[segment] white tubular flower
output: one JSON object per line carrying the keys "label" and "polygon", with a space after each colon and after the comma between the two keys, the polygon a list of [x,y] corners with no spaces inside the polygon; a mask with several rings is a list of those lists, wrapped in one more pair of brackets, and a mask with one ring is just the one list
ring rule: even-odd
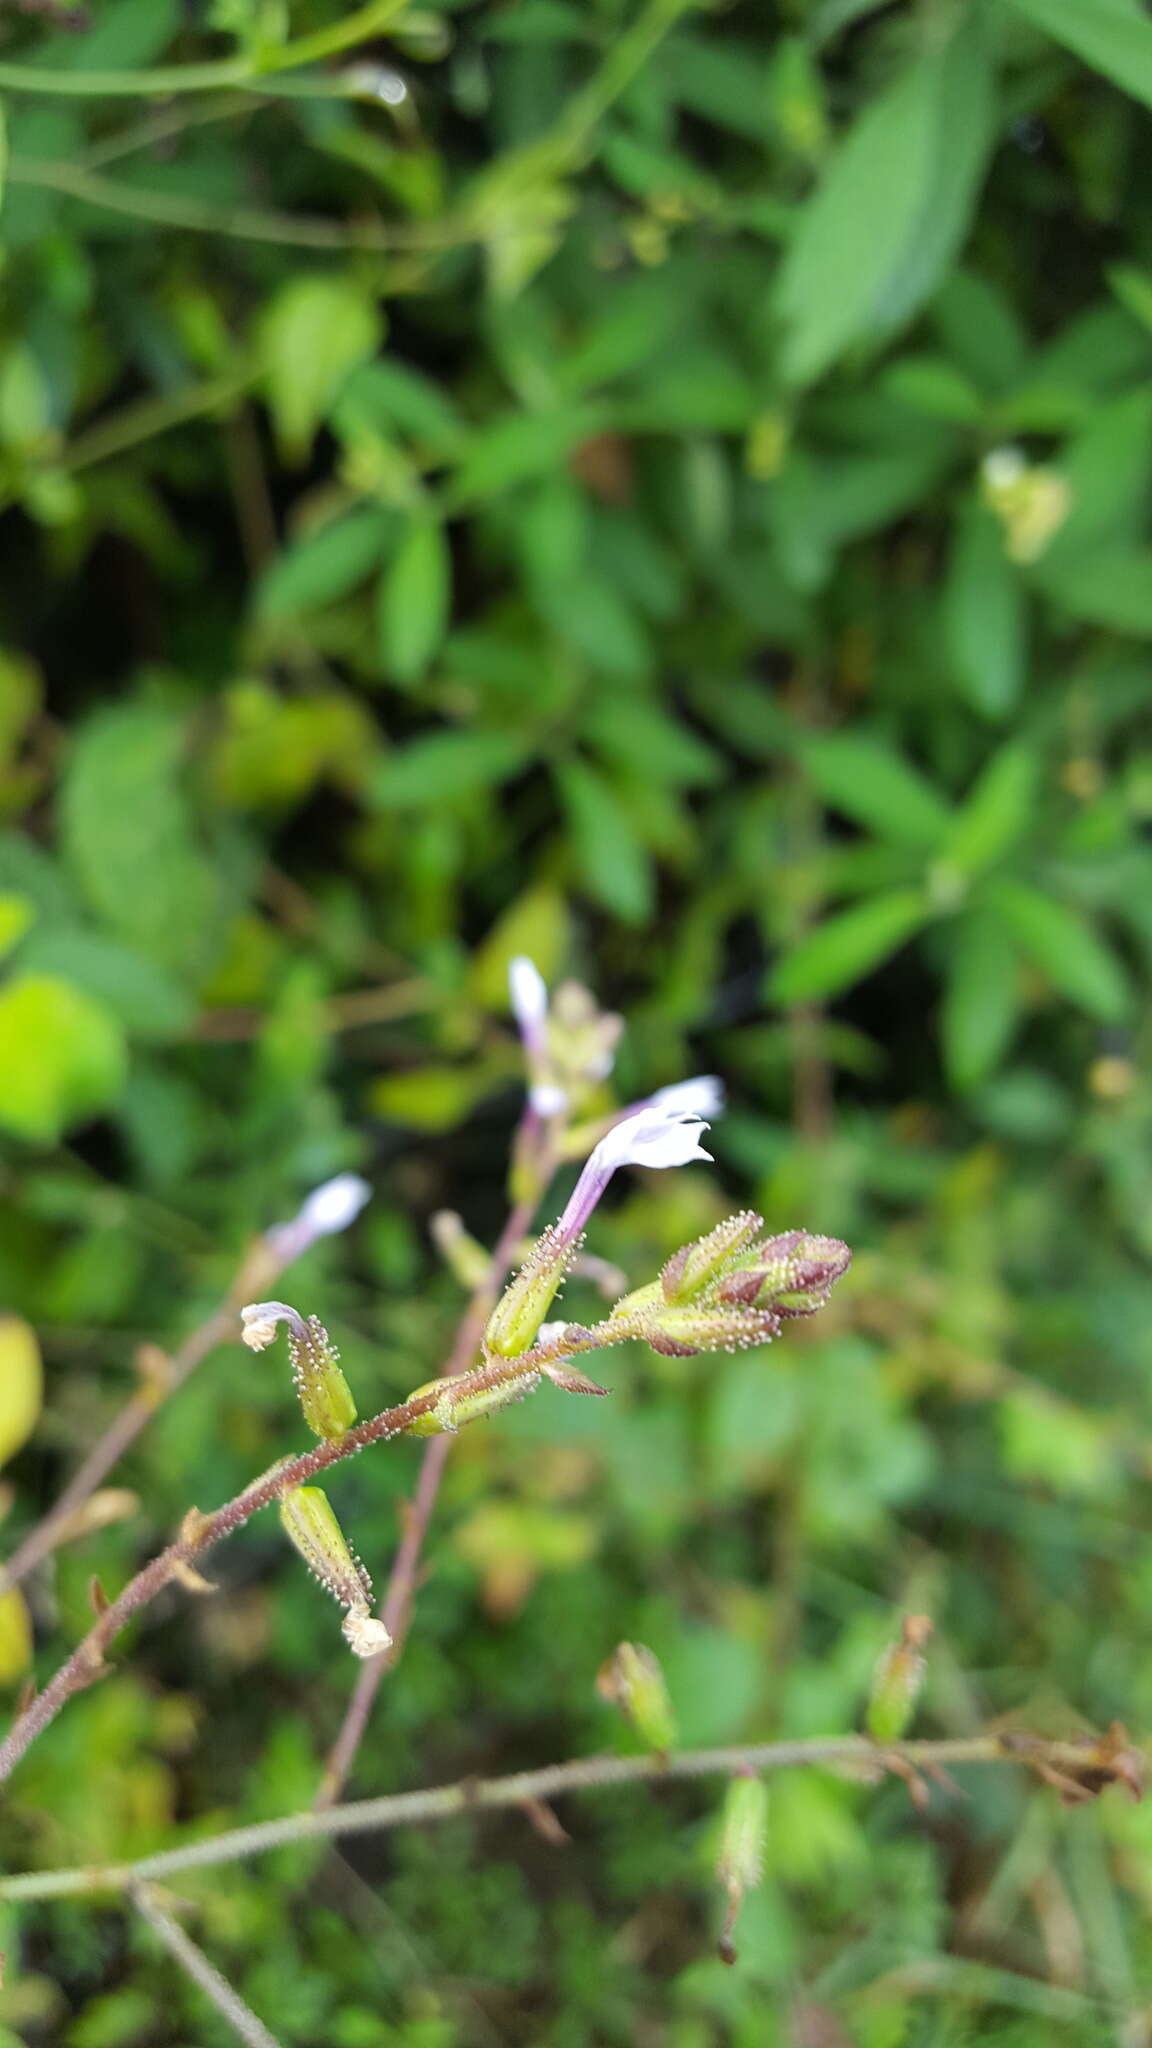
{"label": "white tubular flower", "polygon": [[319,1238],[340,1233],[351,1225],[371,1197],[371,1186],[361,1176],[347,1171],[319,1186],[308,1196],[297,1214],[290,1222],[275,1226],[266,1233],[267,1240],[281,1262],[286,1264],[300,1256]]}
{"label": "white tubular flower", "polygon": [[723,1113],[727,1103],[722,1081],[716,1075],[699,1075],[657,1090],[647,1100],[647,1106],[689,1112],[707,1121]]}
{"label": "white tubular flower", "polygon": [[548,1011],[548,994],[546,985],[534,962],[526,956],[516,956],[509,964],[509,992],[511,1006],[522,1040],[532,1051],[542,1048],[544,1041],[544,1028]]}
{"label": "white tubular flower", "polygon": [[583,1169],[572,1196],[556,1228],[561,1241],[568,1246],[579,1237],[613,1174],[623,1166],[634,1165],[660,1169],[681,1166],[695,1159],[712,1159],[699,1143],[700,1133],[709,1127],[705,1121],[689,1109],[651,1104],[613,1126],[595,1147]]}

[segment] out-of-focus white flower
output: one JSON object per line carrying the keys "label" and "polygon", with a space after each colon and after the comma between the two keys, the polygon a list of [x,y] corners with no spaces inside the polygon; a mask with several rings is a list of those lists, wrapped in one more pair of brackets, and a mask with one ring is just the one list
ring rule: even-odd
{"label": "out-of-focus white flower", "polygon": [[528,956],[516,956],[509,964],[509,991],[512,1010],[522,1037],[526,1043],[541,1042],[548,1009],[548,994],[545,982],[534,962]]}
{"label": "out-of-focus white flower", "polygon": [[372,1191],[369,1183],[357,1174],[347,1172],[336,1176],[313,1190],[291,1221],[272,1228],[264,1235],[282,1265],[298,1258],[319,1238],[341,1232],[350,1226],[370,1198]]}
{"label": "out-of-focus white flower", "polygon": [[687,1112],[708,1120],[722,1114],[727,1104],[723,1082],[716,1075],[699,1075],[654,1091],[647,1099],[647,1106]]}
{"label": "out-of-focus white flower", "polygon": [[515,956],[509,964],[509,992],[511,1006],[525,1051],[529,1072],[529,1100],[538,1117],[549,1118],[562,1114],[568,1108],[568,1094],[553,1077],[548,1038],[549,997],[546,984],[534,962],[528,956]]}

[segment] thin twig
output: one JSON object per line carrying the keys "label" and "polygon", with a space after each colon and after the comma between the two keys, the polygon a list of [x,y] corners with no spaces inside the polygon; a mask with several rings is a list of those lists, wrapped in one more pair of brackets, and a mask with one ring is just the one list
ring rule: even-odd
{"label": "thin twig", "polygon": [[156,1934],[172,1957],[229,2023],[238,2037],[252,2048],[280,2048],[275,2038],[178,1923],[161,1905],[152,1889],[140,1883],[131,1887],[132,1902],[142,1917]]}
{"label": "thin twig", "polygon": [[[315,1804],[322,1808],[333,1804],[343,1789],[363,1739],[380,1684],[401,1656],[408,1628],[422,1548],[436,1502],[451,1443],[451,1438],[441,1435],[427,1445],[416,1490],[384,1593],[381,1615],[392,1639],[390,1647],[364,1664],[354,1687],[342,1725],[326,1761]],[[508,1216],[483,1279],[474,1292],[458,1328],[443,1377],[461,1375],[473,1361],[501,1283],[534,1216],[539,1199],[538,1195],[518,1200]],[[546,1166],[540,1179],[551,1178]]]}
{"label": "thin twig", "polygon": [[443,1820],[466,1814],[512,1808],[573,1793],[637,1783],[659,1783],[804,1766],[831,1766],[876,1774],[896,1765],[913,1770],[972,1764],[1015,1762],[1035,1766],[1037,1751],[1084,1760],[1074,1745],[1037,1742],[1033,1749],[1017,1750],[997,1735],[904,1742],[882,1750],[867,1736],[852,1734],[673,1752],[669,1755],[593,1756],[486,1780],[475,1779],[312,1810],[234,1830],[126,1864],[26,1873],[0,1879],[0,1899],[50,1898],[94,1892],[117,1892],[138,1883],[259,1855],[291,1843],[383,1831],[402,1825]]}
{"label": "thin twig", "polygon": [[[434,1006],[437,996],[431,984],[422,978],[412,977],[402,981],[348,992],[320,1003],[317,1008],[326,1033],[341,1032],[415,1015]],[[201,1013],[190,1028],[189,1036],[216,1043],[241,1041],[257,1036],[267,1024],[267,1011],[251,1006],[208,1010]]]}

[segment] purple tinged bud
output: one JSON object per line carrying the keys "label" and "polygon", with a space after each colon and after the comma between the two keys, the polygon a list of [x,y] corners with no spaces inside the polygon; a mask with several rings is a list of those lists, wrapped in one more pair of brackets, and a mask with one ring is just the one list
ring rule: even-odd
{"label": "purple tinged bud", "polygon": [[792,1317],[814,1313],[827,1304],[832,1286],[851,1266],[851,1251],[842,1241],[802,1231],[793,1231],[768,1240],[738,1257],[715,1289],[718,1300],[769,1304],[779,1315]]}

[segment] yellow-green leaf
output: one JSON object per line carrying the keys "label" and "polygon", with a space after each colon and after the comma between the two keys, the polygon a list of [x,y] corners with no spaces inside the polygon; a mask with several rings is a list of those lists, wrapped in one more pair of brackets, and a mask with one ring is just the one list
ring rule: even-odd
{"label": "yellow-green leaf", "polygon": [[40,1412],[42,1397],[42,1366],[37,1338],[31,1326],[21,1318],[13,1315],[2,1315],[0,1319],[0,1466],[19,1450],[31,1433]]}
{"label": "yellow-green leaf", "polygon": [[30,1666],[32,1657],[32,1633],[28,1610],[19,1589],[14,1588],[0,1598],[0,1686],[10,1685],[22,1678]]}

